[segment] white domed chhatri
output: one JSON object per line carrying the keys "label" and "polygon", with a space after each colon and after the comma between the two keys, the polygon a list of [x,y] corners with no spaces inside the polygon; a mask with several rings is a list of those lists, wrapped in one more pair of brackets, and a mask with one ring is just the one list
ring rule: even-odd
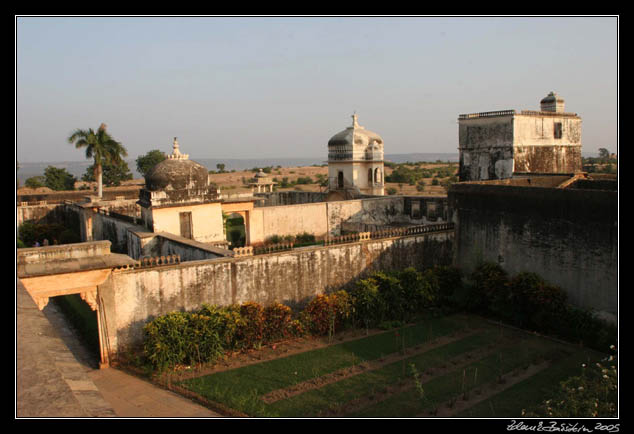
{"label": "white domed chhatri", "polygon": [[366,129],[358,123],[358,115],[352,114],[352,125],[332,136],[328,142],[329,188],[331,200],[347,199],[365,194],[370,195],[384,195],[383,177],[384,169],[383,165],[384,149],[383,140],[379,134]]}

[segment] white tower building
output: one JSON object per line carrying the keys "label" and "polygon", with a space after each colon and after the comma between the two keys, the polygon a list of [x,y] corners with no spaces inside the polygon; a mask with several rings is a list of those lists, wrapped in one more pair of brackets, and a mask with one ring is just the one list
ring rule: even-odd
{"label": "white tower building", "polygon": [[366,129],[358,124],[357,115],[354,113],[352,125],[344,130],[334,135],[328,142],[329,192],[329,200],[338,200],[349,199],[365,195],[384,195],[384,149],[383,140],[378,134]]}

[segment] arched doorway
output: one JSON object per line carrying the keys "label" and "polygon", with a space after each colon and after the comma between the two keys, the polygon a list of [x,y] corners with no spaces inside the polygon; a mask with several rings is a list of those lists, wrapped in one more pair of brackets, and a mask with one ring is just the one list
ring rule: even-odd
{"label": "arched doorway", "polygon": [[43,311],[48,318],[64,326],[68,325],[70,327],[64,327],[72,334],[72,338],[77,338],[79,344],[72,347],[73,352],[80,352],[84,358],[89,358],[91,365],[94,361],[95,367],[99,365],[100,351],[100,345],[98,311],[92,309],[86,301],[82,299],[79,294],[70,294],[51,297],[50,301]]}
{"label": "arched doorway", "polygon": [[226,216],[225,227],[226,239],[230,244],[230,248],[240,247],[244,247],[246,243],[246,230],[244,218],[241,214],[237,213],[232,213]]}

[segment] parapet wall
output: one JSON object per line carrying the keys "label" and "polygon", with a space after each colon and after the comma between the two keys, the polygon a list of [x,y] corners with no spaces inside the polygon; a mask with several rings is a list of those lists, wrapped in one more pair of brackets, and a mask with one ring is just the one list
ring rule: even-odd
{"label": "parapet wall", "polygon": [[17,250],[17,262],[26,264],[69,259],[77,259],[107,255],[111,254],[111,243],[108,241],[95,241],[91,242],[63,245],[55,245],[33,248],[21,248]]}
{"label": "parapet wall", "polygon": [[200,308],[203,303],[225,305],[254,301],[264,305],[279,302],[292,306],[301,306],[318,294],[341,288],[363,275],[373,270],[401,269],[410,266],[422,269],[437,265],[450,265],[453,247],[453,229],[399,237],[369,239],[343,244],[301,248],[270,254],[189,262],[145,268],[115,270],[108,281],[99,287],[99,293],[103,300],[108,333],[107,340],[111,351],[116,352],[140,345],[143,340],[143,326],[155,317],[175,311],[192,311]]}

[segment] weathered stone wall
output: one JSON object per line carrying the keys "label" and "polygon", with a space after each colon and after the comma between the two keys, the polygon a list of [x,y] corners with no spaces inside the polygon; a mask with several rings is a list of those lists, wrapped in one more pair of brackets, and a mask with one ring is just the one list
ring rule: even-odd
{"label": "weathered stone wall", "polygon": [[385,226],[396,222],[400,222],[403,217],[404,201],[403,197],[397,196],[388,196],[368,199],[359,199],[355,200],[327,202],[328,232],[330,236],[340,236],[343,223],[360,223],[368,225]]}
{"label": "weathered stone wall", "polygon": [[409,214],[404,213],[405,199],[400,196],[381,196],[373,198],[339,201],[307,203],[300,205],[256,207],[251,214],[250,223],[250,234],[252,243],[261,242],[274,235],[295,235],[306,232],[319,237],[340,235],[346,223],[348,228],[363,225],[367,227],[380,227],[393,224],[420,224],[425,221],[423,216],[413,220]]}
{"label": "weathered stone wall", "polygon": [[64,205],[56,204],[47,204],[21,205],[16,207],[16,223],[18,227],[26,221],[32,221],[40,223],[53,223],[62,224],[68,227],[76,228],[78,224],[77,218],[75,214],[66,209]]}
{"label": "weathered stone wall", "polygon": [[549,146],[519,146],[514,149],[514,172],[545,173],[573,173],[580,172],[582,168],[581,150],[581,146],[560,146],[553,145]]}
{"label": "weathered stone wall", "polygon": [[199,242],[181,237],[177,235],[166,233],[159,233],[157,234],[129,229],[127,243],[128,243],[127,254],[134,259],[139,259],[145,257],[156,257],[172,255],[178,255],[181,261],[191,261],[209,259],[232,256],[232,252],[221,247]]}
{"label": "weathered stone wall", "polygon": [[174,311],[190,311],[200,308],[203,303],[223,305],[253,301],[264,304],[279,302],[294,306],[301,306],[316,295],[330,290],[339,289],[365,273],[378,269],[401,269],[410,265],[420,269],[439,264],[450,264],[453,250],[453,230],[398,238],[390,238],[322,247],[313,247],[272,254],[244,257],[190,262],[147,269],[116,270],[105,284],[99,287],[99,293],[104,302],[105,316],[107,324],[109,346],[113,352],[140,345],[143,338],[143,326],[155,317]]}
{"label": "weathered stone wall", "polygon": [[460,151],[459,168],[459,179],[463,181],[497,179],[511,176],[513,172],[513,150],[514,130],[513,111],[506,111],[502,112],[496,112],[495,116],[481,116],[459,120],[459,147]]}
{"label": "weathered stone wall", "polygon": [[[17,194],[17,203],[26,202],[30,204],[35,204],[41,201],[45,201],[49,203],[62,203],[67,200],[72,201],[80,201],[87,196],[95,195],[95,192],[90,190],[76,190],[72,191],[52,191],[41,193]],[[125,186],[106,188],[103,189],[103,200],[118,200],[116,199],[138,200],[140,190],[143,186],[135,185]]]}
{"label": "weathered stone wall", "polygon": [[17,263],[24,264],[38,263],[57,260],[74,259],[79,259],[111,254],[111,243],[108,241],[95,241],[93,242],[88,242],[65,245],[55,245],[33,248],[23,248],[17,249]]}
{"label": "weathered stone wall", "polygon": [[280,236],[291,235],[295,235],[306,232],[314,235],[317,237],[324,237],[328,232],[327,205],[324,201],[317,203],[310,203],[299,205],[273,206],[267,207],[258,207],[254,208],[250,215],[249,221],[250,225],[250,242],[254,244],[266,241],[270,237],[276,235]]}
{"label": "weathered stone wall", "polygon": [[568,294],[570,303],[616,316],[618,308],[618,200],[616,191],[547,188],[527,186],[527,179],[517,180],[525,186],[506,184],[488,185],[484,183],[455,184],[449,191],[449,204],[453,221],[456,225],[454,263],[467,273],[483,261],[497,262],[511,274],[526,271],[535,272],[548,281],[562,287]]}
{"label": "weathered stone wall", "polygon": [[144,228],[138,224],[135,224],[133,220],[129,221],[124,220],[119,216],[113,216],[104,211],[95,213],[85,209],[84,215],[89,217],[92,221],[91,225],[92,231],[92,240],[109,240],[112,244],[111,251],[118,253],[128,253],[128,237],[129,231],[134,230],[138,231]]}

